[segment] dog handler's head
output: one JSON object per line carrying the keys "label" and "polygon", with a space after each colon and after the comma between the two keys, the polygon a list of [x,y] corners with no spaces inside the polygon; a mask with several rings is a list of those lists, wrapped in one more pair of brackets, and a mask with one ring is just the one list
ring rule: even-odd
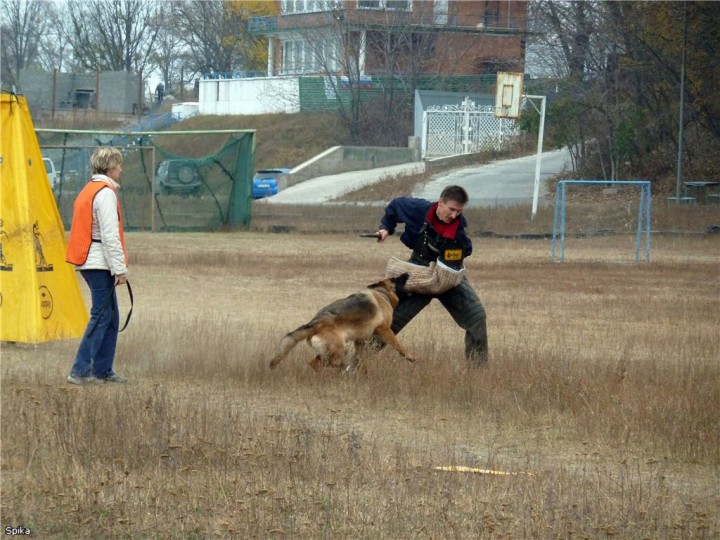
{"label": "dog handler's head", "polygon": [[469,197],[466,191],[463,187],[456,185],[451,185],[444,188],[441,193],[436,212],[438,219],[445,223],[450,223],[459,217],[468,201]]}

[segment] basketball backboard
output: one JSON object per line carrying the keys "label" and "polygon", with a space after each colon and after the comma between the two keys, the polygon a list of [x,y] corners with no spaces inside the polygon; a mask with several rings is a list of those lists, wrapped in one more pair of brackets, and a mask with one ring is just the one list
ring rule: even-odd
{"label": "basketball backboard", "polygon": [[495,116],[499,118],[509,118],[518,119],[520,115],[520,108],[522,95],[524,74],[511,72],[497,72],[497,78],[495,112]]}

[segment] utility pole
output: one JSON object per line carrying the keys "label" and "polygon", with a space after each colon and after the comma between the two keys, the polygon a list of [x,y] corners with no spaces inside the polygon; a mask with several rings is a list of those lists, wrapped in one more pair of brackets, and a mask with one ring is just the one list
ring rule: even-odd
{"label": "utility pole", "polygon": [[676,202],[680,203],[680,188],[682,180],[683,147],[684,127],[685,77],[686,42],[687,32],[687,0],[684,0],[683,21],[683,36],[681,62],[680,91],[679,131],[678,138],[677,168],[676,181]]}

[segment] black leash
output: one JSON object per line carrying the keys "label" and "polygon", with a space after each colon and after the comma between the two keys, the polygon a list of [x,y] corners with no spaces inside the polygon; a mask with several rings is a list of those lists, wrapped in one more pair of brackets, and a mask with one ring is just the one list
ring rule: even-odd
{"label": "black leash", "polygon": [[[121,328],[113,328],[119,333],[124,331],[128,325],[133,311],[134,299],[132,289],[129,281],[127,279],[125,283],[127,287],[130,301],[130,308],[126,318],[125,322]],[[102,309],[103,311],[109,307],[114,310],[113,299],[113,294],[115,293],[115,289],[113,289],[104,304]],[[97,318],[93,327],[87,334],[88,338],[94,332],[98,322]]]}
{"label": "black leash", "polygon": [[[126,279],[125,283],[127,287],[130,301],[130,308],[127,315],[125,322],[121,329],[118,330],[118,332],[123,332],[127,327],[131,317],[133,309],[134,303],[134,299],[132,289],[129,281]],[[110,300],[112,300],[112,296],[111,294]]]}

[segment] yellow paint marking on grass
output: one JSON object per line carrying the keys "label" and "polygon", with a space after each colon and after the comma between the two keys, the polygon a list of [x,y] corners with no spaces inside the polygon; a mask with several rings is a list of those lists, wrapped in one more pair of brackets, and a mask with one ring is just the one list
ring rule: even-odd
{"label": "yellow paint marking on grass", "polygon": [[527,472],[512,472],[502,471],[461,466],[436,466],[433,470],[452,472],[463,472],[479,474],[494,475],[504,476],[519,475],[523,475],[534,476],[533,473]]}

